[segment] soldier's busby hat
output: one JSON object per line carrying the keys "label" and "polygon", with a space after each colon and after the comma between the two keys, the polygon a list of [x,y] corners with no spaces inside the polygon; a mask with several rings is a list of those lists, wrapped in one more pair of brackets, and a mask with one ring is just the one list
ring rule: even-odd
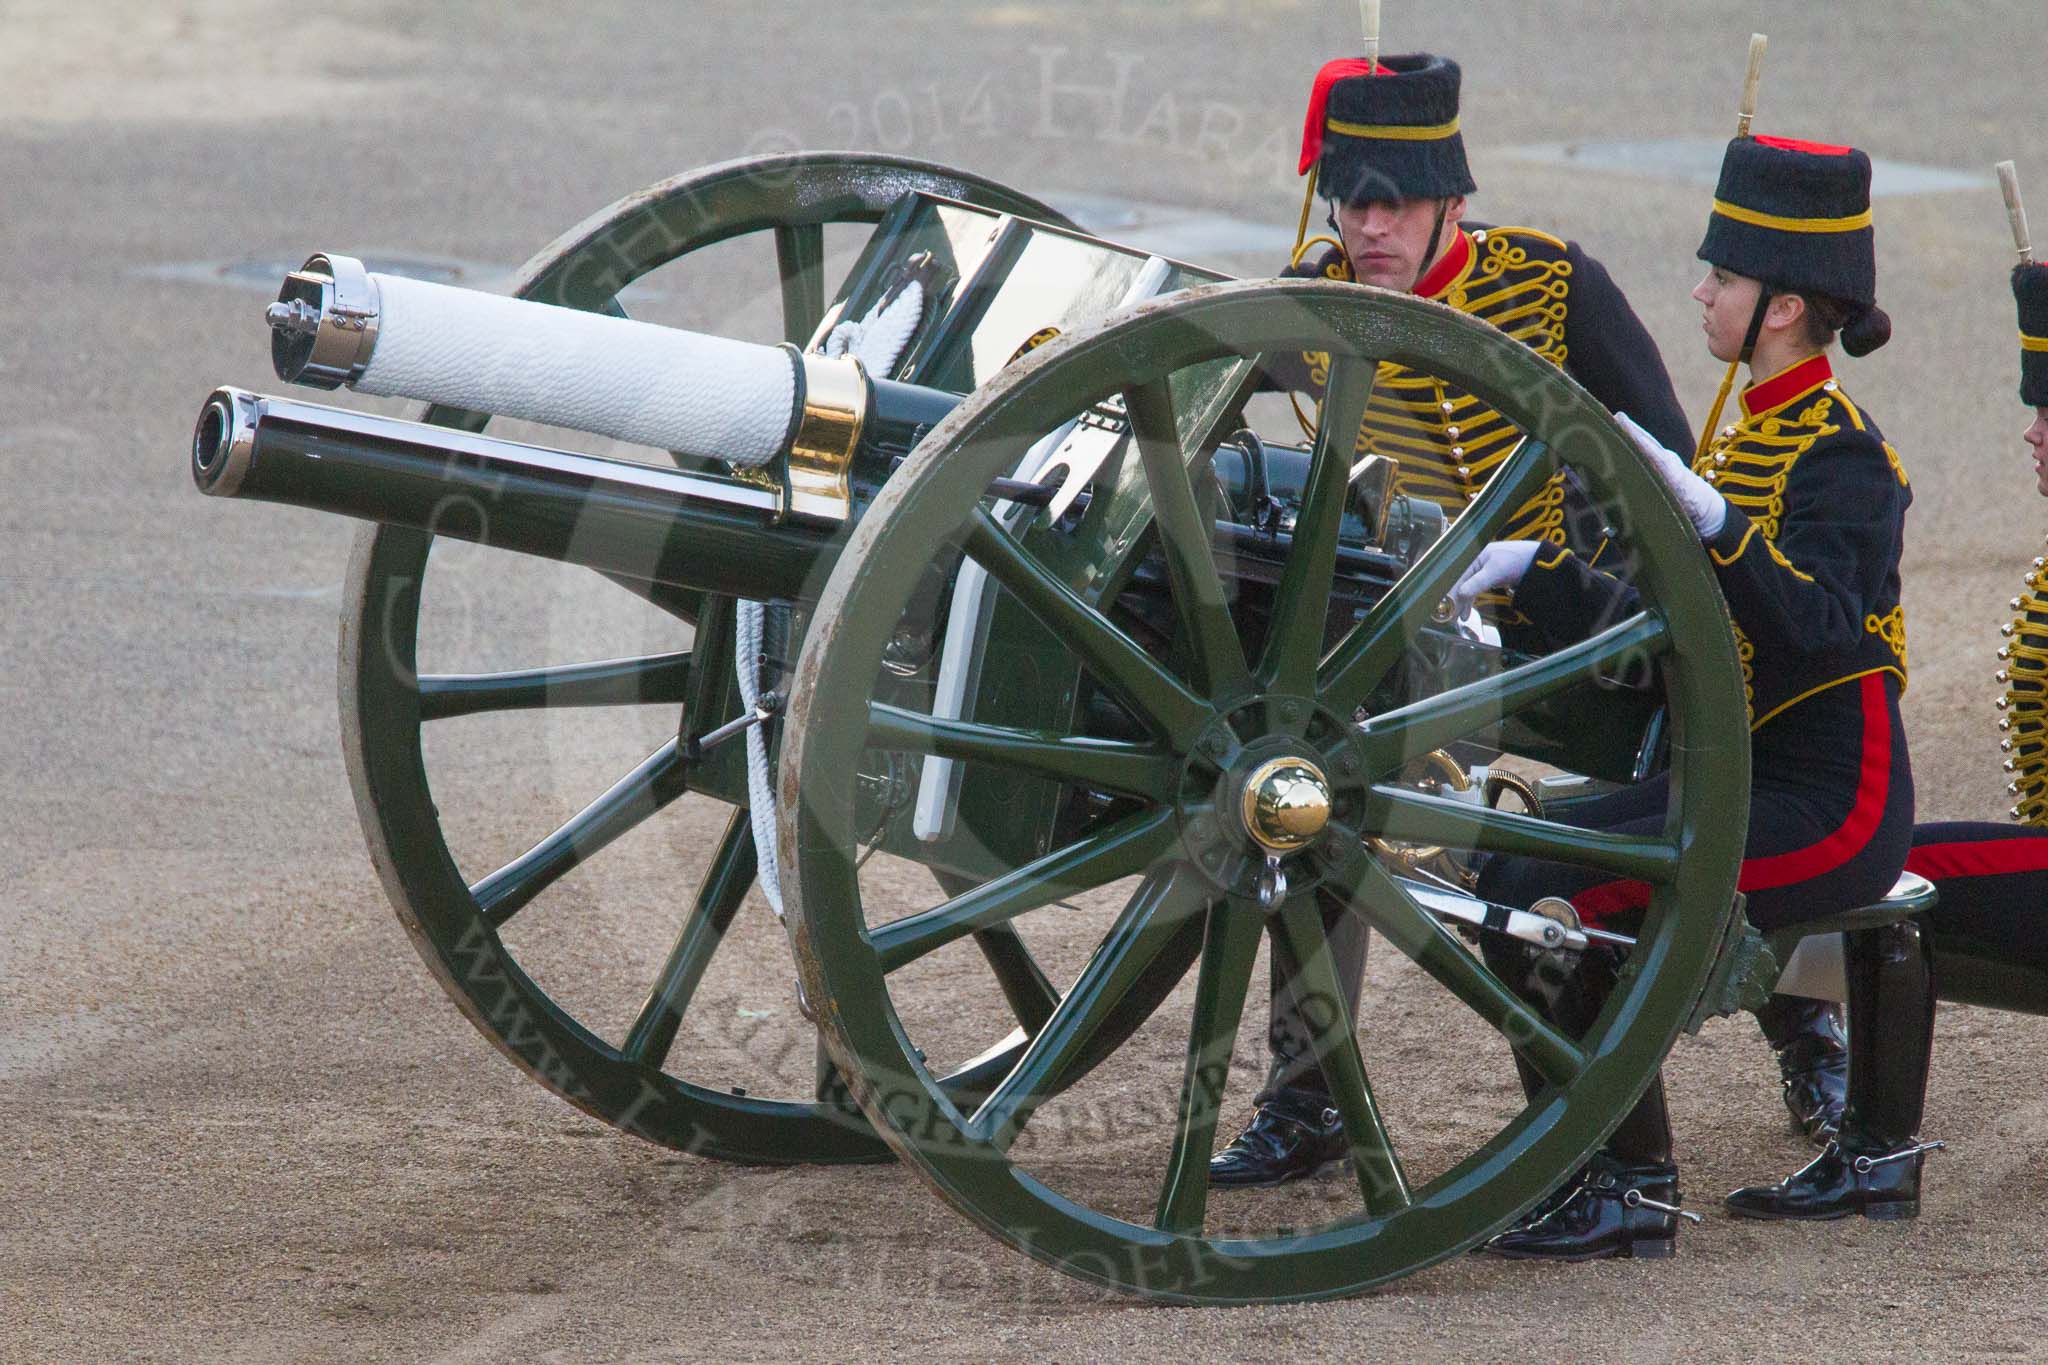
{"label": "soldier's busby hat", "polygon": [[1869,195],[1871,168],[1867,155],[1854,148],[1768,137],[1731,140],[1725,153],[1707,230],[1698,254],[1705,261],[1793,292],[1813,292],[1865,307],[1875,304],[1874,238]]}
{"label": "soldier's busby hat", "polygon": [[1346,203],[1407,199],[1443,199],[1471,193],[1474,189],[1457,120],[1461,74],[1456,62],[1426,53],[1387,57],[1375,65],[1364,59],[1340,59],[1326,64],[1318,73],[1308,107],[1298,174],[1319,166],[1319,186],[1325,195]]}
{"label": "soldier's busby hat", "polygon": [[1759,280],[1782,292],[1823,295],[1851,306],[1843,343],[1850,354],[1862,354],[1889,338],[1889,319],[1876,307],[1874,240],[1870,202],[1871,164],[1865,152],[1849,147],[1762,136],[1732,140],[1725,154],[1706,233],[1697,254],[1710,263]]}
{"label": "soldier's busby hat", "polygon": [[2012,275],[2012,285],[2017,304],[2021,349],[2021,380],[2020,395],[2023,403],[2036,407],[2048,406],[2048,264],[2025,262],[2015,268]]}

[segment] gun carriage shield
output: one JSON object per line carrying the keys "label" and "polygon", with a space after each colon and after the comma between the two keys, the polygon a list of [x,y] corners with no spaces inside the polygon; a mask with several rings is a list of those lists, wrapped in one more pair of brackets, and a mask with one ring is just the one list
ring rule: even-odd
{"label": "gun carriage shield", "polygon": [[[893,159],[800,155],[719,166],[622,201],[529,263],[510,301],[380,279],[330,255],[295,273],[271,314],[281,375],[438,401],[416,423],[222,389],[201,412],[193,468],[203,491],[309,506],[369,520],[352,565],[340,663],[344,732],[359,808],[384,883],[430,969],[483,1032],[548,1086],[607,1123],[702,1154],[743,1161],[902,1159],[985,1229],[1071,1275],[1186,1301],[1274,1300],[1353,1292],[1455,1254],[1510,1221],[1583,1161],[1646,1086],[1676,1034],[1727,991],[1749,756],[1740,671],[1718,592],[1689,527],[1597,402],[1523,346],[1433,303],[1330,282],[1238,282],[1086,235],[1042,204],[970,175]],[[1323,936],[1334,915],[1362,916],[1454,1020],[1367,1040],[1530,1065],[1546,1087],[1502,1118],[1425,1131],[1387,1107],[1341,1003],[1316,1043],[1345,1119],[1357,1179],[1314,1211],[1209,1200],[1206,1173],[1257,949],[1268,931],[1292,950],[1312,995],[1342,1002]],[[580,1014],[544,990],[500,932],[536,896],[685,790],[734,808],[658,981],[624,1026]],[[669,708],[675,737],[532,850],[482,877],[458,868],[427,773],[422,736],[454,716],[614,705]],[[419,674],[420,591],[437,538],[585,566],[674,618],[677,648],[632,659],[476,673]],[[1457,573],[1560,468],[1571,471],[1644,599],[1641,613],[1558,650],[1474,634],[1438,614]],[[776,1101],[693,1080],[677,1031],[762,855],[785,901],[804,1005],[822,1040],[815,1093]],[[1474,901],[1465,873],[1487,852],[1542,856],[1649,882],[1652,901],[1611,1004],[1583,1037],[1565,1037],[1486,970],[1468,940],[1501,933],[1565,953],[1602,937],[1556,904],[1529,913]],[[1501,412],[1519,432],[1514,453],[1456,519],[1394,490],[1385,461],[1357,458],[1351,440],[1382,362],[1430,372]],[[619,295],[650,269],[709,244],[756,231],[774,236],[787,345],[761,346],[630,323]],[[1033,1135],[1094,1073],[1119,1086],[1140,1054],[1171,1059],[1159,1123],[1101,1136],[1095,1161]],[[1326,352],[1332,377],[1321,433],[1304,447],[1241,426],[1262,354]],[[1675,794],[1664,836],[1628,839],[1573,828],[1565,795],[1640,776],[1667,765]],[[619,460],[484,436],[485,411],[608,434],[671,454]],[[820,235],[830,221],[877,226],[828,307]],[[1504,785],[1537,798],[1519,814],[1480,800]],[[937,892],[906,891],[905,866],[927,868]]]}

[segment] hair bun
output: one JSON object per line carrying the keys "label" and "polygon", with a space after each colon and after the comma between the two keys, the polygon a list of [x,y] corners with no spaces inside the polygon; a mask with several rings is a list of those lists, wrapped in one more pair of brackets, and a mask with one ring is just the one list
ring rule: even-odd
{"label": "hair bun", "polygon": [[1844,325],[1840,338],[1843,350],[1851,357],[1862,357],[1885,345],[1892,336],[1891,320],[1885,311],[1873,305]]}

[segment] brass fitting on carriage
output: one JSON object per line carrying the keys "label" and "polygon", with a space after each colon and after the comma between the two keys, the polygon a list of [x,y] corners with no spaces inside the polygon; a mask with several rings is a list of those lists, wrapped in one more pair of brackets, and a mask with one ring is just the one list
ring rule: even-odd
{"label": "brass fitting on carriage", "polygon": [[798,391],[793,430],[782,462],[786,503],[789,512],[827,521],[846,521],[852,511],[851,472],[873,396],[863,366],[851,355],[838,359],[788,348],[798,364]]}
{"label": "brass fitting on carriage", "polygon": [[763,345],[633,321],[615,308],[587,311],[373,273],[358,258],[318,252],[286,277],[267,313],[274,370],[286,382],[416,399],[473,412],[526,419],[663,449],[686,459],[722,462],[732,483],[772,495],[772,519],[841,524],[853,513],[853,469],[874,400],[873,388],[857,360],[806,353],[789,344]]}

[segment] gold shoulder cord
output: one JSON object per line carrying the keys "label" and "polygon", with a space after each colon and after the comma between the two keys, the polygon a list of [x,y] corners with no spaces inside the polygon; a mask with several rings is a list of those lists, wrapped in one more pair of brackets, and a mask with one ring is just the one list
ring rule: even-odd
{"label": "gold shoulder cord", "polygon": [[2008,791],[2016,801],[2008,813],[2015,822],[2048,828],[2048,559],[2036,558],[2029,572],[2022,594],[2010,601],[2016,618],[2000,630],[2005,640],[1997,652],[2002,664],[1995,678],[2006,687],[1996,704],[2002,714],[1999,724],[2004,771],[2009,775]]}

